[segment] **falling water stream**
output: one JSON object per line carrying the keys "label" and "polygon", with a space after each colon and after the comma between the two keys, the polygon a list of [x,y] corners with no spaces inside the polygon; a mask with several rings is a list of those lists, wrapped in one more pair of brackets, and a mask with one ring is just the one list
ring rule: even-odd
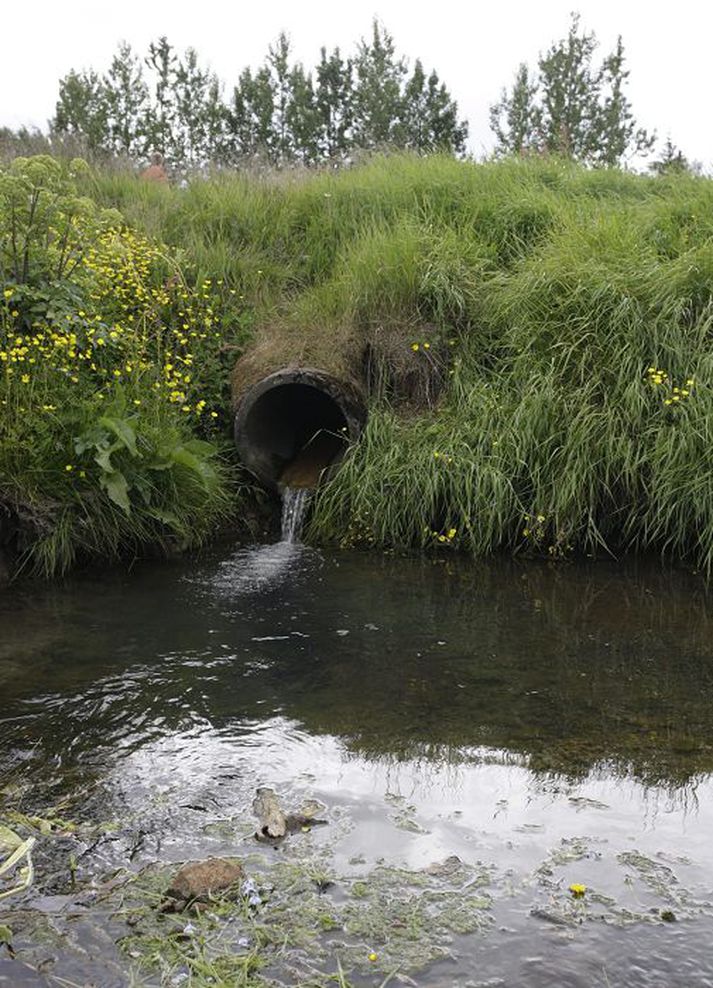
{"label": "falling water stream", "polygon": [[299,541],[307,509],[313,493],[312,489],[304,487],[296,488],[285,486],[282,492],[282,503],[281,536],[283,542],[294,543]]}

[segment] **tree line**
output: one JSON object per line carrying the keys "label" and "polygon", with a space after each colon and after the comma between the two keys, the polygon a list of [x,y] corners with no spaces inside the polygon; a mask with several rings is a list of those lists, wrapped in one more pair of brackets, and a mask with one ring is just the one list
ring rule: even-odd
{"label": "tree line", "polygon": [[106,73],[71,70],[61,81],[51,132],[81,137],[93,152],[140,158],[157,151],[174,165],[192,167],[208,161],[220,164],[235,164],[255,156],[279,164],[294,162],[309,164],[346,157],[356,149],[396,148],[464,154],[468,123],[459,119],[457,105],[435,70],[427,74],[419,58],[410,71],[406,59],[397,54],[392,36],[375,20],[370,37],[361,40],[352,56],[344,57],[339,48],[322,49],[314,73],[293,59],[289,40],[283,32],[269,49],[262,65],[255,70],[245,68],[227,98],[216,74],[202,64],[194,48],[180,54],[164,36],[151,44],[142,58],[126,42],[120,45]]}
{"label": "tree line", "polygon": [[[457,103],[435,70],[427,72],[419,58],[410,69],[408,59],[398,54],[392,36],[375,20],[369,37],[360,41],[351,55],[321,47],[319,63],[309,71],[293,57],[289,37],[281,33],[257,69],[244,68],[230,92],[191,48],[179,53],[164,36],[151,43],[143,56],[122,42],[106,72],[72,70],[60,80],[55,115],[50,124],[50,139],[74,138],[92,154],[143,160],[157,151],[175,168],[192,168],[203,164],[236,165],[255,159],[281,165],[292,163],[312,164],[345,160],[358,150],[399,149],[465,155],[469,123],[459,117]],[[598,42],[594,33],[583,29],[577,13],[571,15],[568,33],[539,56],[535,66],[519,65],[512,84],[489,109],[496,156],[556,155],[594,166],[620,166],[633,158],[639,161],[652,153],[657,136],[637,123],[627,92],[629,73],[621,36],[612,51],[597,60]],[[700,170],[668,139],[649,168],[656,174]],[[13,135],[0,129],[0,146]]]}

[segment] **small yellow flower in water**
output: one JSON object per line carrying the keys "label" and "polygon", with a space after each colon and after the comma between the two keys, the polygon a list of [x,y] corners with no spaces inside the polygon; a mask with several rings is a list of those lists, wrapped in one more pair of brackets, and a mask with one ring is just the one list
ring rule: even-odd
{"label": "small yellow flower in water", "polygon": [[67,464],[65,467],[65,471],[68,472],[72,472],[74,468],[72,464]]}
{"label": "small yellow flower in water", "polygon": [[537,520],[538,523],[542,523],[545,521],[545,517],[542,515],[538,515],[536,520]]}
{"label": "small yellow flower in water", "polygon": [[690,378],[686,380],[686,384],[688,387],[692,387],[694,383],[694,379],[692,378]]}
{"label": "small yellow flower in water", "polygon": [[455,528],[451,528],[450,530],[449,528],[447,535],[448,539],[453,539],[457,533],[457,531]]}
{"label": "small yellow flower in water", "polygon": [[578,898],[583,897],[587,890],[587,886],[583,884],[574,883],[569,886],[569,890],[573,897]]}
{"label": "small yellow flower in water", "polygon": [[30,382],[30,377],[28,374],[24,374],[21,378],[21,383],[26,384]]}
{"label": "small yellow flower in water", "polygon": [[665,399],[664,404],[668,406],[669,404],[670,406],[672,402],[671,399]]}
{"label": "small yellow flower in water", "polygon": [[213,410],[210,414],[211,418],[216,418],[218,417],[218,413],[217,413],[214,411]]}
{"label": "small yellow flower in water", "polygon": [[13,294],[13,290],[11,289],[5,289],[3,293],[5,299],[9,299],[11,298]]}
{"label": "small yellow flower in water", "polygon": [[374,962],[378,961],[378,956],[376,952],[372,951],[371,951],[368,956],[369,961]]}
{"label": "small yellow flower in water", "polygon": [[82,471],[79,471],[79,476],[80,478],[84,478],[86,477],[86,473],[84,470],[80,470]]}
{"label": "small yellow flower in water", "polygon": [[418,343],[412,343],[411,346],[412,351],[417,352],[419,349],[420,348]]}
{"label": "small yellow flower in water", "polygon": [[528,537],[530,535],[530,531],[528,528],[524,528],[526,529],[523,529],[522,534],[524,537]]}

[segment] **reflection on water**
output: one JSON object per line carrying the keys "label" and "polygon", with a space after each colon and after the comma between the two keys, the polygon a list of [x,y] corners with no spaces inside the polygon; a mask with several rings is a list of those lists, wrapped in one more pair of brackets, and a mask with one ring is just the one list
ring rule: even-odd
{"label": "reflection on water", "polygon": [[[382,859],[415,869],[453,854],[492,866],[498,924],[485,940],[458,948],[458,970],[419,975],[422,985],[478,983],[602,985],[713,984],[713,963],[700,945],[710,932],[713,811],[713,645],[710,600],[693,577],[640,567],[586,566],[557,569],[535,564],[387,558],[344,552],[322,556],[297,544],[285,542],[195,564],[184,563],[18,591],[0,597],[0,682],[4,719],[0,728],[6,770],[32,779],[32,799],[52,802],[71,792],[83,792],[80,813],[133,820],[132,865],[232,852],[251,830],[250,804],[256,785],[274,785],[288,801],[316,795],[328,806],[333,826],[326,837],[337,869]],[[606,921],[566,935],[536,918],[570,881],[583,881],[611,900]],[[681,919],[673,931],[628,918],[667,906]],[[664,895],[656,867],[674,873],[676,889]],[[578,839],[587,849],[556,859],[556,850]]]}

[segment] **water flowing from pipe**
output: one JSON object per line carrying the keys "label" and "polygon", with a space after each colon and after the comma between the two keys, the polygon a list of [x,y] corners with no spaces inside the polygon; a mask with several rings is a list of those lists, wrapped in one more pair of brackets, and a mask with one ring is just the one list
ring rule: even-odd
{"label": "water flowing from pipe", "polygon": [[313,493],[312,489],[303,487],[299,488],[293,488],[285,486],[282,493],[282,506],[281,537],[283,542],[292,543],[299,542],[307,509]]}

